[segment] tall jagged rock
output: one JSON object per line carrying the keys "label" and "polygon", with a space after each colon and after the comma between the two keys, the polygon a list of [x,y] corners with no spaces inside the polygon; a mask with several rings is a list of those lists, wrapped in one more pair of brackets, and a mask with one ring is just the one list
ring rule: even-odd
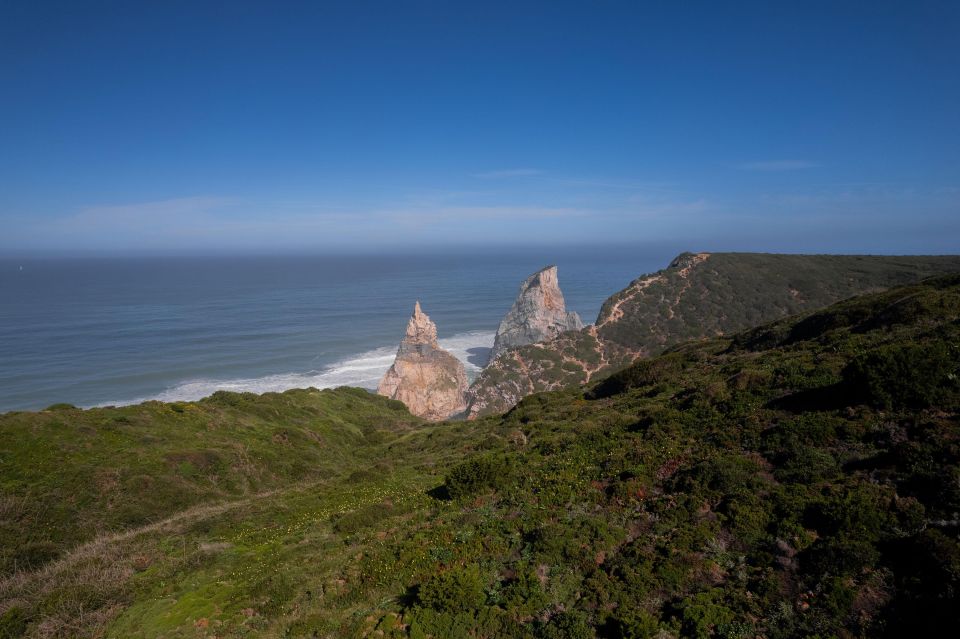
{"label": "tall jagged rock", "polygon": [[442,420],[461,412],[465,409],[465,395],[468,385],[463,363],[438,345],[436,324],[422,311],[418,300],[408,323],[405,336],[401,342],[395,360],[378,385],[377,393],[404,403],[413,414],[432,421]]}
{"label": "tall jagged rock", "polygon": [[557,267],[552,265],[544,268],[530,276],[522,283],[518,296],[510,310],[500,323],[490,355],[491,362],[504,352],[512,348],[549,340],[568,330],[580,330],[584,325],[576,312],[566,312],[564,299],[558,283]]}

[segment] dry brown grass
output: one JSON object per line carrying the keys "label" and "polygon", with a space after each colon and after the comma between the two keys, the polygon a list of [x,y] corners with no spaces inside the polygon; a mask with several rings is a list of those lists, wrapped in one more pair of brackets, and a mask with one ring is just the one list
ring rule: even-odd
{"label": "dry brown grass", "polygon": [[[130,601],[129,581],[133,575],[161,559],[163,553],[157,545],[157,540],[184,532],[193,524],[274,496],[281,491],[269,490],[243,499],[193,507],[154,523],[121,532],[101,535],[34,571],[20,570],[0,580],[0,615],[13,608],[31,611],[34,620],[25,636],[31,639],[76,638],[97,638],[103,636],[109,623],[119,615]],[[222,549],[223,544],[209,544],[189,549],[200,556]],[[6,512],[17,512],[24,507],[19,500],[6,499],[2,506]],[[282,492],[291,493],[316,487],[320,482],[309,482],[290,487]],[[182,560],[189,560],[186,552]]]}

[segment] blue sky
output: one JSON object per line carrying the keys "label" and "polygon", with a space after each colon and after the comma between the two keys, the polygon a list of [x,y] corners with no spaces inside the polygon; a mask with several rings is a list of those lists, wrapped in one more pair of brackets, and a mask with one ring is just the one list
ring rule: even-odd
{"label": "blue sky", "polygon": [[850,252],[960,252],[960,2],[364,2],[61,2],[0,0],[0,254],[69,253],[272,252],[542,244],[669,242],[698,250],[770,250]]}

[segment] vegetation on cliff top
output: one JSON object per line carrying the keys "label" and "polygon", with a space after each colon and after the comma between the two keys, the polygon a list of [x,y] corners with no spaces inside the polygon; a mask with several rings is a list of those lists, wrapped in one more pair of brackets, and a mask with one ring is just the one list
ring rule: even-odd
{"label": "vegetation on cliff top", "polygon": [[914,283],[925,277],[960,271],[960,256],[853,256],[738,253],[684,254],[677,257],[668,268],[639,278],[604,302],[595,327],[565,334],[550,343],[518,348],[504,355],[484,370],[471,387],[470,415],[477,416],[503,412],[529,394],[581,384],[629,365],[639,357],[649,357],[683,341],[729,334],[797,313],[814,310],[858,294]]}
{"label": "vegetation on cliff top", "polygon": [[[305,391],[241,399],[259,418],[284,424],[303,402],[344,401],[327,437],[356,433],[355,414],[385,421],[349,441],[350,452],[307,440],[296,446],[342,458],[335,472],[258,495],[204,497],[201,505],[156,523],[99,536],[90,543],[61,540],[60,557],[8,576],[0,585],[0,636],[227,637],[771,637],[935,636],[956,625],[960,603],[960,276],[949,276],[860,298],[725,338],[682,345],[585,388],[530,396],[504,416],[424,427],[380,399],[349,391]],[[63,500],[75,502],[75,516],[91,521],[104,506],[90,492],[110,489],[61,481]],[[10,450],[10,419],[21,429],[53,418],[48,414],[17,414],[0,420],[4,464],[28,452]],[[129,449],[104,443],[96,463],[135,469]],[[37,473],[70,475],[85,462],[77,452]],[[55,411],[64,429],[81,428],[91,412]],[[177,416],[157,411],[141,431],[170,428]],[[42,533],[46,521],[42,512],[23,524],[22,538]],[[240,453],[224,444],[222,473],[238,463]],[[4,496],[8,504],[23,490],[5,473]],[[178,449],[206,450],[211,443],[197,440]],[[52,437],[50,430],[34,428],[38,445]],[[175,466],[156,468],[170,482]]]}

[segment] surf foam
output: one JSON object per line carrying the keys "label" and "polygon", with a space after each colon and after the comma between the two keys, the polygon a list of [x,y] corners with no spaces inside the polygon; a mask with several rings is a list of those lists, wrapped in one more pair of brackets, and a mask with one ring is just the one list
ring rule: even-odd
{"label": "surf foam", "polygon": [[[396,346],[385,346],[333,363],[319,371],[277,374],[254,378],[243,378],[223,380],[209,379],[187,380],[152,396],[117,402],[105,402],[97,405],[129,405],[151,400],[167,402],[200,400],[219,390],[256,393],[279,392],[296,388],[314,387],[320,389],[344,386],[353,386],[374,390],[384,374],[393,362],[396,352]],[[495,337],[493,332],[473,331],[439,339],[440,346],[462,361],[469,380],[472,381],[484,366]]]}

